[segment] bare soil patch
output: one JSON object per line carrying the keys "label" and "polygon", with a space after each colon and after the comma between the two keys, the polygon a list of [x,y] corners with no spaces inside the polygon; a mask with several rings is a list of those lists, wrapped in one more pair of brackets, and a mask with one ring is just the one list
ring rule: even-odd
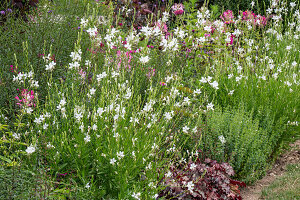
{"label": "bare soil patch", "polygon": [[263,188],[266,187],[272,183],[278,176],[282,176],[284,173],[286,169],[286,165],[289,164],[293,164],[300,163],[300,140],[297,140],[296,142],[290,145],[291,146],[291,150],[284,154],[279,157],[275,163],[274,167],[270,170],[268,171],[266,176],[262,179],[258,181],[253,185],[248,186],[244,189],[242,189],[241,194],[242,198],[246,200],[255,200],[264,199],[262,198],[261,197],[261,193]]}

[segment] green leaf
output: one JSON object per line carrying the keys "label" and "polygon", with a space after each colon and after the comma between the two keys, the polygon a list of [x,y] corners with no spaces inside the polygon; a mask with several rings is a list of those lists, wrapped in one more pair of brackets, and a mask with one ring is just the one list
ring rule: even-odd
{"label": "green leaf", "polygon": [[9,163],[13,162],[9,159],[5,157],[0,155],[0,159]]}

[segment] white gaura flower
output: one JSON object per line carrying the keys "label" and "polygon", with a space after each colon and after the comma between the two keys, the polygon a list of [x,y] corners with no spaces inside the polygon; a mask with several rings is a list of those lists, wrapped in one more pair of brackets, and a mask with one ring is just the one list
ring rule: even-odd
{"label": "white gaura flower", "polygon": [[72,59],[72,61],[81,61],[81,55],[82,53],[80,49],[76,52],[71,52],[70,56]]}
{"label": "white gaura flower", "polygon": [[88,19],[82,18],[81,17],[81,22],[80,23],[82,27],[86,27],[88,22]]}
{"label": "white gaura flower", "polygon": [[96,37],[98,31],[96,27],[94,25],[94,28],[89,28],[86,32],[92,37]]}
{"label": "white gaura flower", "polygon": [[113,159],[110,159],[110,164],[113,165],[116,163],[116,159],[115,158],[111,158]]}
{"label": "white gaura flower", "polygon": [[172,175],[173,174],[169,171],[164,175],[167,177],[171,177]]}
{"label": "white gaura flower", "polygon": [[105,72],[100,73],[102,74],[96,75],[96,78],[99,83],[103,78],[107,77],[107,73]]}
{"label": "white gaura flower", "polygon": [[90,188],[90,184],[88,182],[85,186],[85,188],[89,189]]}
{"label": "white gaura flower", "polygon": [[189,98],[188,97],[184,97],[183,102],[183,104],[189,105],[191,103]]}
{"label": "white gaura flower", "polygon": [[214,105],[211,103],[210,102],[207,106],[207,110],[214,110],[214,107],[213,109]]}
{"label": "white gaura flower", "polygon": [[46,64],[46,69],[44,70],[49,71],[53,71],[55,67],[56,63],[53,61],[51,61],[47,66]]}
{"label": "white gaura flower", "polygon": [[133,193],[131,196],[136,199],[139,200],[140,200],[141,193]]}
{"label": "white gaura flower", "polygon": [[149,56],[144,56],[140,58],[140,62],[143,64],[147,64],[145,63],[149,62],[150,59]]}
{"label": "white gaura flower", "polygon": [[27,148],[25,151],[28,153],[26,154],[31,154],[35,152],[36,150],[37,149],[33,146],[31,145],[28,147]]}
{"label": "white gaura flower", "polygon": [[188,132],[190,128],[186,126],[183,127],[183,132],[185,133],[189,133]]}
{"label": "white gaura flower", "polygon": [[295,2],[291,2],[290,5],[293,9],[296,5],[296,3]]}
{"label": "white gaura flower", "polygon": [[195,170],[197,166],[195,163],[192,163],[190,166],[191,171],[192,170]]}
{"label": "white gaura flower", "polygon": [[81,66],[80,65],[79,62],[76,61],[72,63],[69,63],[69,69],[74,69],[72,68],[77,69]]}
{"label": "white gaura flower", "polygon": [[187,183],[187,187],[191,194],[192,192],[193,194],[194,185],[195,184],[191,181]]}
{"label": "white gaura flower", "polygon": [[90,94],[93,95],[95,94],[96,90],[95,88],[91,88],[90,90]]}
{"label": "white gaura flower", "polygon": [[201,90],[200,89],[196,89],[194,92],[194,94],[201,94]]}
{"label": "white gaura flower", "polygon": [[130,98],[132,94],[132,92],[130,88],[127,88],[126,93],[124,97],[126,99],[130,99]]}
{"label": "white gaura flower", "polygon": [[17,139],[20,139],[20,134],[16,133],[12,133],[14,134],[12,135],[15,139],[19,140]]}
{"label": "white gaura flower", "polygon": [[96,131],[97,129],[97,125],[95,124],[92,125],[92,130]]}
{"label": "white gaura flower", "polygon": [[163,15],[162,22],[167,22],[169,17],[169,13],[165,11],[164,13],[163,11]]}
{"label": "white gaura flower", "polygon": [[221,142],[223,145],[226,141],[223,135],[220,135],[218,138]]}
{"label": "white gaura flower", "polygon": [[219,82],[215,81],[209,84],[211,85],[211,86],[216,89],[220,89],[218,87],[218,83]]}
{"label": "white gaura flower", "polygon": [[147,37],[151,36],[152,32],[152,29],[147,26],[146,27],[142,27],[141,29],[141,33],[142,31],[145,35]]}
{"label": "white gaura flower", "polygon": [[90,135],[89,137],[88,133],[84,139],[85,143],[92,141],[90,139]]}
{"label": "white gaura flower", "polygon": [[125,156],[124,153],[125,152],[119,151],[121,152],[117,152],[117,156],[119,160],[121,159]]}
{"label": "white gaura flower", "polygon": [[49,125],[46,123],[43,125],[43,129],[46,130],[47,129]]}
{"label": "white gaura flower", "polygon": [[165,119],[169,121],[170,120],[172,119],[172,114],[170,112],[166,112],[164,115]]}

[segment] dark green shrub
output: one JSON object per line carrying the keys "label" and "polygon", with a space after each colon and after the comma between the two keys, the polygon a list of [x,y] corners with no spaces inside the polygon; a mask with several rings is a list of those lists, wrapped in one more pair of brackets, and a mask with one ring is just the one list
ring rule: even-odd
{"label": "dark green shrub", "polygon": [[203,136],[203,140],[201,145],[203,150],[215,160],[229,162],[233,167],[238,179],[249,183],[261,178],[271,163],[273,153],[278,149],[277,146],[280,138],[284,132],[284,125],[280,119],[274,124],[274,117],[267,111],[260,115],[256,115],[256,118],[253,118],[253,113],[248,113],[242,105],[241,108],[236,110],[230,110],[229,108],[222,110],[217,108],[215,111],[208,114],[206,124],[206,132]]}

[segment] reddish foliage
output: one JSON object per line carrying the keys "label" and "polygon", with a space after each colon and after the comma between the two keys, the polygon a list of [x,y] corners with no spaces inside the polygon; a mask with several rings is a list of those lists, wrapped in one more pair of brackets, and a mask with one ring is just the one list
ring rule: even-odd
{"label": "reddish foliage", "polygon": [[218,163],[215,160],[207,159],[202,163],[199,158],[194,162],[190,162],[185,166],[181,169],[171,166],[168,175],[163,178],[162,184],[166,186],[164,190],[159,193],[159,198],[163,197],[167,199],[193,199],[198,200],[203,199],[216,199],[221,200],[232,199],[242,199],[240,195],[239,187],[246,187],[245,183],[238,181],[230,179],[234,174],[233,168],[227,163]]}

